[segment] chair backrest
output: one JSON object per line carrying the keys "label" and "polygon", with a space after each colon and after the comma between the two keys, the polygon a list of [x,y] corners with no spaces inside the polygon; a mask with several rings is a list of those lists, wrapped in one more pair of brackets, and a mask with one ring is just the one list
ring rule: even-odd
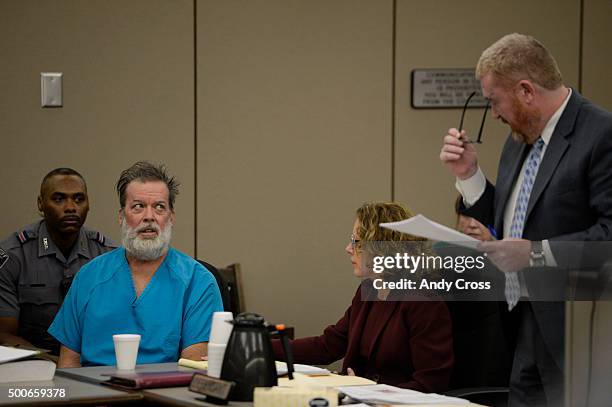
{"label": "chair backrest", "polygon": [[500,318],[499,304],[495,302],[479,302],[447,301],[453,325],[453,339],[455,362],[450,385],[450,389],[471,388],[485,386],[507,386],[509,379],[512,358],[509,351],[503,329],[503,324]]}
{"label": "chair backrest", "polygon": [[201,264],[214,276],[217,283],[220,291],[224,309],[225,311],[236,312],[231,309],[230,291],[229,286],[218,269],[211,264],[205,261],[201,260],[196,260]]}
{"label": "chair backrest", "polygon": [[229,296],[231,311],[236,315],[245,311],[245,304],[243,296],[240,263],[234,263],[218,270],[222,278],[227,285],[227,289]]}
{"label": "chair backrest", "polygon": [[475,404],[492,407],[508,407],[508,401],[509,391],[507,387],[480,387],[478,388],[468,388],[445,392],[445,395],[453,397],[457,397],[466,399]]}

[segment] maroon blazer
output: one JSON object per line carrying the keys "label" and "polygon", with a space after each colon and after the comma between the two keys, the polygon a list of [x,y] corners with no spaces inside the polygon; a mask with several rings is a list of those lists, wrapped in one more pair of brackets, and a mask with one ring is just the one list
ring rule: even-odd
{"label": "maroon blazer", "polygon": [[[350,306],[343,317],[334,325],[328,326],[324,331],[323,335],[290,341],[296,363],[326,365],[344,357],[343,374],[349,367],[354,370],[356,375],[372,379],[377,382],[424,392],[443,392],[448,388],[453,362],[453,351],[451,319],[446,304],[438,301],[362,301],[361,294],[363,284],[357,291]],[[280,341],[272,341],[276,358],[280,360],[284,358]]]}

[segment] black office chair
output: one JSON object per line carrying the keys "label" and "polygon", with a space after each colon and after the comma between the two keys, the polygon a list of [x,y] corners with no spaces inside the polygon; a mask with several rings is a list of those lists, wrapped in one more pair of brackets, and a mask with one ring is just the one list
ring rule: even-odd
{"label": "black office chair", "polygon": [[230,288],[225,280],[217,268],[211,264],[202,260],[196,260],[201,264],[214,276],[217,283],[220,291],[224,309],[224,311],[234,312],[234,314],[238,314],[232,308],[230,293]]}
{"label": "black office chair", "polygon": [[453,345],[455,356],[455,364],[451,378],[450,389],[445,395],[464,398],[474,403],[495,407],[507,407],[508,385],[511,366],[511,354],[505,336],[498,302],[490,302],[448,301],[447,305],[449,309],[453,326]]}
{"label": "black office chair", "polygon": [[508,387],[479,387],[477,388],[467,388],[454,390],[444,393],[449,396],[457,397],[469,400],[472,403],[478,404],[490,407],[507,407],[508,393]]}
{"label": "black office chair", "polygon": [[224,281],[227,285],[227,289],[229,296],[230,306],[235,315],[246,311],[245,302],[244,302],[242,285],[240,263],[234,263],[222,268],[218,269],[218,271]]}
{"label": "black office chair", "polygon": [[[476,403],[497,407],[507,407],[508,389],[514,347],[511,333],[515,331],[503,310],[505,305],[495,301],[474,301],[473,296],[456,293],[452,300],[446,301],[452,321],[454,364],[447,395],[464,398]],[[434,249],[438,255],[449,256],[466,256],[466,249],[455,245],[444,243],[435,243]],[[476,279],[481,277],[479,273],[473,273],[467,269],[461,278]],[[494,287],[503,286],[501,282]],[[492,276],[501,279],[501,272],[499,277]]]}

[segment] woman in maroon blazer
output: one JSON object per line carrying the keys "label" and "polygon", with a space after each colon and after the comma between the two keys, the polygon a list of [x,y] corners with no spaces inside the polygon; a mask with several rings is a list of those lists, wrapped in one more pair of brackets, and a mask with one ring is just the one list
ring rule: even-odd
{"label": "woman in maroon blazer", "polygon": [[[353,374],[371,379],[377,382],[424,392],[442,392],[447,389],[453,363],[452,328],[448,309],[442,301],[389,301],[389,292],[374,290],[371,284],[361,284],[344,316],[336,324],[328,326],[320,336],[298,339],[291,342],[295,362],[322,365],[344,358],[342,373]],[[399,221],[413,216],[410,212],[397,203],[367,203],[357,210],[357,215],[349,245],[345,248],[353,266],[353,275],[368,282],[373,278],[379,278],[381,274],[373,274],[365,259],[363,248],[365,242],[422,240],[411,236],[378,227],[379,223]],[[275,341],[274,348],[277,359],[283,359],[280,344]],[[377,295],[379,301],[365,301],[361,298],[370,298]]]}

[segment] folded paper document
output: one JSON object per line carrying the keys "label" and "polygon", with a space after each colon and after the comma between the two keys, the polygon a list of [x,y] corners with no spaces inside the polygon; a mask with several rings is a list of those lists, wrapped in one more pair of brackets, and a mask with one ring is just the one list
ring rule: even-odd
{"label": "folded paper document", "polygon": [[475,249],[479,242],[479,240],[433,221],[420,214],[399,222],[381,223],[380,226],[389,229],[416,236],[422,237],[436,241],[451,242],[464,247]]}
{"label": "folded paper document", "polygon": [[208,368],[208,361],[196,361],[188,359],[180,358],[177,365],[201,370],[207,370]]}

